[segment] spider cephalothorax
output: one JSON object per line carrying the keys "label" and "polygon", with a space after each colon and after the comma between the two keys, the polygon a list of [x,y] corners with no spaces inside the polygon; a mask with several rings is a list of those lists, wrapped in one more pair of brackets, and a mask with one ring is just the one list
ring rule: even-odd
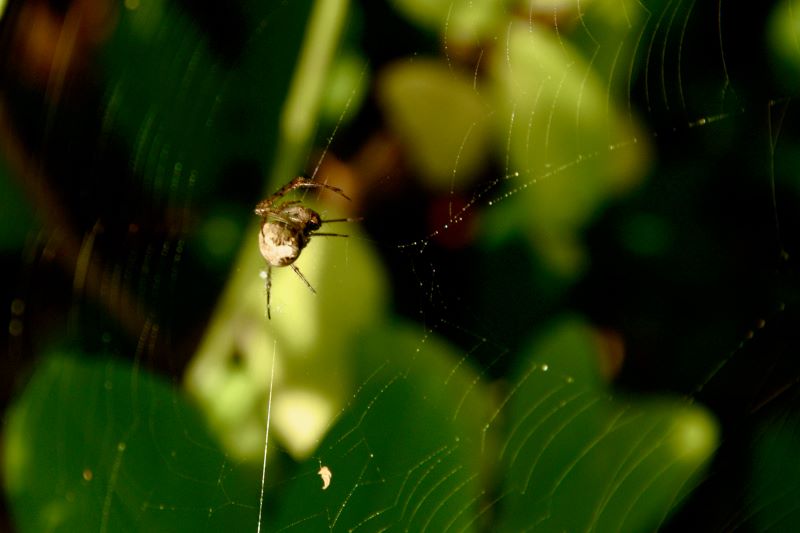
{"label": "spider cephalothorax", "polygon": [[346,235],[330,233],[315,233],[324,222],[332,222],[347,221],[352,219],[322,220],[318,213],[295,200],[276,204],[287,193],[298,188],[326,188],[350,200],[339,188],[314,181],[299,175],[270,196],[257,204],[255,212],[262,220],[259,236],[259,249],[267,264],[266,288],[267,300],[267,314],[270,319],[271,267],[291,266],[294,271],[305,283],[311,291],[316,292],[294,263],[313,235],[346,237]]}

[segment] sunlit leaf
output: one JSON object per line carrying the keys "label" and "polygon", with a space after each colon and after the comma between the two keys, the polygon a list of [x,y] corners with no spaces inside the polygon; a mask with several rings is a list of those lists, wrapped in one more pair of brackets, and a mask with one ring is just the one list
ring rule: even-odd
{"label": "sunlit leaf", "polygon": [[642,179],[647,153],[631,117],[621,113],[597,78],[591,66],[553,31],[518,23],[510,26],[505,47],[496,47],[490,58],[490,79],[498,146],[505,155],[507,174],[502,187],[517,194],[506,196],[499,193],[493,201],[485,228],[490,240],[501,240],[508,237],[510,232],[522,231],[553,270],[568,278],[575,276],[586,267],[580,232],[609,199],[632,187]]}
{"label": "sunlit leaf", "polygon": [[380,99],[391,126],[403,144],[409,159],[426,183],[441,190],[463,189],[483,168],[488,158],[491,142],[488,109],[474,86],[472,78],[460,71],[449,69],[444,61],[428,60],[396,64],[383,70],[378,89]]}
{"label": "sunlit leaf", "polygon": [[800,42],[798,37],[800,33],[800,3],[796,0],[783,0],[773,6],[767,35],[774,62],[774,67],[781,80],[790,93],[795,94],[800,88],[798,81],[800,74]]}
{"label": "sunlit leaf", "polygon": [[342,126],[357,113],[369,87],[369,71],[364,57],[352,51],[350,51],[337,57],[329,74],[320,112],[320,118],[333,126]]}
{"label": "sunlit leaf", "polygon": [[187,372],[186,386],[202,407],[211,424],[230,453],[241,459],[261,460],[265,417],[272,358],[277,357],[272,427],[281,443],[297,458],[305,458],[312,452],[328,427],[332,418],[344,404],[353,386],[350,354],[357,335],[366,328],[385,317],[387,283],[372,249],[355,224],[343,224],[339,227],[350,237],[314,237],[296,264],[315,289],[313,294],[290,268],[273,268],[272,320],[266,318],[265,282],[258,274],[266,265],[258,250],[256,233],[247,234],[238,280],[226,289],[206,337]]}
{"label": "sunlit leaf", "polygon": [[442,39],[454,46],[465,45],[476,46],[483,40],[493,35],[503,16],[505,7],[503,2],[492,0],[392,0],[397,9],[416,24],[433,31],[442,32]]}

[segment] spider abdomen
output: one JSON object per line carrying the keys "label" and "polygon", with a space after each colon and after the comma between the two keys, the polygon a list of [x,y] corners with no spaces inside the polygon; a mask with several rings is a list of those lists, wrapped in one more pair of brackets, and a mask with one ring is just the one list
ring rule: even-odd
{"label": "spider abdomen", "polygon": [[[266,270],[267,317],[271,318],[270,309],[271,267],[290,266],[312,292],[316,292],[294,263],[308,243],[312,235],[329,236],[347,236],[334,233],[314,233],[323,223],[318,213],[311,209],[302,205],[299,200],[286,201],[278,205],[279,200],[289,192],[299,188],[318,188],[333,191],[346,199],[351,200],[338,188],[322,183],[313,182],[310,178],[298,176],[256,205],[254,211],[262,220],[261,229],[259,233],[259,250],[269,266]],[[334,219],[327,222],[343,222],[351,219]]]}
{"label": "spider abdomen", "polygon": [[286,266],[294,263],[307,243],[308,239],[302,230],[292,228],[281,222],[271,221],[263,224],[259,236],[259,246],[261,254],[270,266],[279,267]]}

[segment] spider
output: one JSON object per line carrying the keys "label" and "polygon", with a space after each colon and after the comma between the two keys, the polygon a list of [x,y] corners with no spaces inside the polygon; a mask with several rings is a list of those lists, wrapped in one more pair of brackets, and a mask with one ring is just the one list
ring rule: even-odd
{"label": "spider", "polygon": [[294,263],[313,236],[327,236],[348,237],[342,234],[317,232],[323,223],[359,220],[348,218],[322,220],[319,214],[313,210],[304,206],[297,200],[289,201],[277,204],[280,199],[288,193],[299,188],[324,188],[336,193],[348,200],[351,200],[340,188],[317,182],[303,176],[297,176],[271,195],[257,204],[254,213],[262,218],[259,236],[259,249],[267,263],[266,282],[267,317],[271,320],[270,301],[272,267],[290,266],[311,291],[316,294],[315,290]]}

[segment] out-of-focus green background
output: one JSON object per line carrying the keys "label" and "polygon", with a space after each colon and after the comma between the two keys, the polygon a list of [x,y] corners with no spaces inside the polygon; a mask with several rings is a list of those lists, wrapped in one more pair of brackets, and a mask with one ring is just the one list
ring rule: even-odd
{"label": "out-of-focus green background", "polygon": [[[795,98],[800,67],[800,1],[783,0],[755,5],[615,0],[560,1],[534,0],[214,2],[179,0],[11,0],[0,4],[0,256],[5,274],[1,415],[2,528],[18,531],[388,531],[791,531],[798,528],[797,337],[800,134]],[[313,294],[290,269],[274,269],[269,320],[254,204],[299,174],[342,189],[350,199],[315,190],[287,195],[318,211],[335,237],[314,236],[296,264],[315,289]],[[327,489],[318,474],[324,465],[334,474]]]}

